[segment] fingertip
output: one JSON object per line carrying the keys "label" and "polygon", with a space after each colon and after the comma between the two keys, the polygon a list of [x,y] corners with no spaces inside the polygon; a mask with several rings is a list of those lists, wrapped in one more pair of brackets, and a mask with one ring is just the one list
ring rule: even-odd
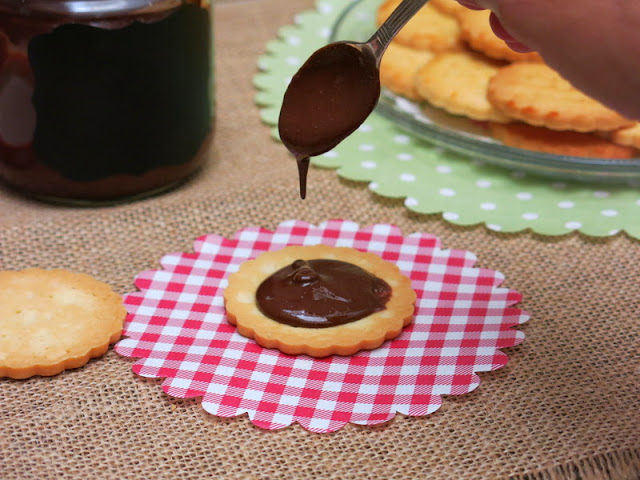
{"label": "fingertip", "polygon": [[459,4],[469,9],[474,10],[484,10],[485,8],[480,6],[476,4],[474,0],[457,0]]}
{"label": "fingertip", "polygon": [[495,34],[507,44],[507,46],[516,52],[521,53],[526,53],[534,51],[529,47],[523,43],[513,37],[504,27],[497,16],[492,12],[490,16],[490,24],[492,29]]}

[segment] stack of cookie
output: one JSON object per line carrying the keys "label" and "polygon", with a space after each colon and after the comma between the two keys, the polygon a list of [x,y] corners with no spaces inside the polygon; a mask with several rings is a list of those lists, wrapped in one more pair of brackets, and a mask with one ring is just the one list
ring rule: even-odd
{"label": "stack of cookie", "polygon": [[[516,53],[492,32],[489,22],[489,11],[474,11],[463,7],[454,0],[430,0],[403,28],[386,51],[381,63],[381,82],[384,87],[411,100],[424,101],[449,113],[470,118],[485,125],[492,136],[506,145],[531,150],[562,155],[605,158],[630,158],[640,156],[640,125],[626,118],[579,91],[546,64],[537,53]],[[399,4],[401,0],[385,0],[377,9],[377,21],[380,25]]]}

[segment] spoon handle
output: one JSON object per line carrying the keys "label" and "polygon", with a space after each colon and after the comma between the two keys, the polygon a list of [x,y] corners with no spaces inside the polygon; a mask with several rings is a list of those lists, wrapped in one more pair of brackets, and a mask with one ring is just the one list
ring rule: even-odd
{"label": "spoon handle", "polygon": [[426,4],[428,0],[403,0],[367,42],[372,50],[374,55],[379,63],[384,52],[391,41],[402,27]]}

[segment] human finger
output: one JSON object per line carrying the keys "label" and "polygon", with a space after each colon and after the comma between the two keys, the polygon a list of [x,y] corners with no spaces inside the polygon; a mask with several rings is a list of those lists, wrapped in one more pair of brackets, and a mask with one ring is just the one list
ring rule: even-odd
{"label": "human finger", "polygon": [[459,4],[460,4],[465,7],[472,10],[483,10],[486,8],[477,4],[477,2],[473,0],[457,0]]}
{"label": "human finger", "polygon": [[475,10],[481,10],[488,9],[493,11],[497,11],[498,7],[499,0],[457,0],[460,4],[470,9]]}
{"label": "human finger", "polygon": [[526,53],[534,50],[523,43],[513,37],[504,27],[494,12],[492,12],[490,16],[490,24],[493,31],[497,36],[501,39],[513,50],[520,53]]}

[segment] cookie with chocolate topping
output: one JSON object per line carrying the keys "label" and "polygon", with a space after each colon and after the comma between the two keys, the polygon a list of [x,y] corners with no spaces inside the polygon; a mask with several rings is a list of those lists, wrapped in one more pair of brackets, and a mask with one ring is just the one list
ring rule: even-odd
{"label": "cookie with chocolate topping", "polygon": [[276,348],[287,354],[305,354],[315,357],[333,355],[351,355],[360,350],[377,348],[386,340],[396,337],[412,321],[416,296],[407,277],[401,273],[396,265],[385,261],[375,254],[344,247],[317,246],[289,246],[277,251],[266,252],[242,265],[238,271],[230,276],[224,294],[225,305],[229,322],[236,325],[240,334],[253,339],[264,348]]}

